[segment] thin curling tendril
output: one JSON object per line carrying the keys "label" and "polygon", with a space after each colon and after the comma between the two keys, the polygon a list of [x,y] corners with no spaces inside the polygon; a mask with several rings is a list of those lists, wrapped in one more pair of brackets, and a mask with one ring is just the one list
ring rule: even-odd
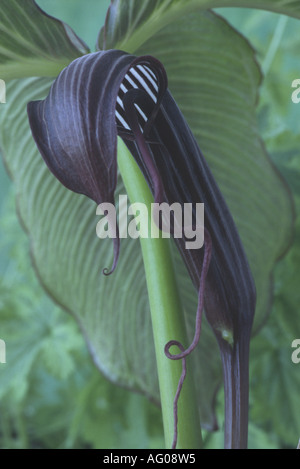
{"label": "thin curling tendril", "polygon": [[[182,360],[182,372],[178,384],[173,404],[174,426],[174,434],[172,446],[172,450],[176,448],[178,435],[178,402],[183,385],[186,375],[186,358],[196,347],[199,341],[201,332],[202,314],[204,303],[204,298],[205,282],[209,267],[211,258],[212,246],[211,238],[208,231],[204,228],[204,257],[200,280],[198,298],[198,306],[196,316],[195,334],[191,344],[186,350],[184,347],[178,340],[171,340],[165,345],[164,352],[167,358],[174,360]],[[182,351],[178,354],[173,354],[169,351],[172,346],[176,346]]]}

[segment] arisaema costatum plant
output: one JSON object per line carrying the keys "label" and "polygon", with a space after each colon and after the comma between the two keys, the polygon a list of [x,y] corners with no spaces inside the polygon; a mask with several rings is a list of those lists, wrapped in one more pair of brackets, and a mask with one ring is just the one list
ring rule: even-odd
{"label": "arisaema costatum plant", "polygon": [[[42,12],[33,0],[3,2],[0,23],[4,34],[1,72],[7,80],[16,79],[8,85],[9,104],[3,113],[1,128],[2,147],[8,168],[18,188],[20,215],[31,240],[32,254],[37,273],[48,292],[78,320],[96,365],[113,381],[139,391],[161,403],[167,447],[197,448],[202,446],[201,425],[214,430],[213,403],[215,392],[223,375],[225,402],[225,448],[243,448],[247,446],[249,391],[249,349],[251,333],[259,328],[267,314],[270,303],[271,275],[274,264],[288,247],[292,222],[292,205],[285,185],[269,161],[259,137],[255,119],[255,108],[261,76],[254,52],[247,42],[220,17],[207,9],[219,6],[225,2],[191,1],[112,1],[97,41],[97,51],[92,53],[70,28]],[[187,248],[187,238],[174,236],[175,226],[170,227],[171,238],[147,236],[138,240],[122,239],[116,223],[114,241],[98,239],[95,232],[95,210],[98,203],[116,205],[121,194],[127,194],[131,203],[142,203],[150,209],[139,220],[151,224],[151,203],[192,207],[190,231],[197,232],[197,204],[204,204],[203,246],[193,249]],[[263,7],[299,17],[299,8],[292,3],[268,1]],[[15,137],[24,132],[22,149],[15,152],[12,143],[13,128]],[[240,6],[259,7],[258,2],[241,2]],[[104,212],[110,233],[113,223],[108,214]],[[279,212],[281,216],[280,230],[276,229]]]}

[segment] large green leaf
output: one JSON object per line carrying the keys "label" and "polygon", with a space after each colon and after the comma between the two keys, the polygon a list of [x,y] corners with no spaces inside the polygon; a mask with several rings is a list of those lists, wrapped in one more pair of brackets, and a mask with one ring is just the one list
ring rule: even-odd
{"label": "large green leaf", "polygon": [[247,253],[254,276],[257,290],[257,304],[255,320],[256,327],[262,323],[269,310],[272,293],[271,278],[274,263],[283,253],[291,240],[292,228],[292,206],[287,188],[269,160],[259,136],[255,113],[261,76],[255,58],[254,52],[243,38],[237,35],[227,23],[215,15],[208,13],[198,13],[186,17],[185,21],[181,21],[167,27],[146,43],[137,52],[138,54],[149,53],[160,59],[166,68],[169,79],[169,88],[187,119],[213,172],[232,213]]}
{"label": "large green leaf", "polygon": [[296,220],[294,241],[292,247],[281,263],[276,267],[274,276],[275,282],[275,289],[273,310],[267,326],[253,342],[252,379],[252,399],[256,403],[252,411],[252,417],[255,422],[269,431],[273,428],[284,444],[295,448],[300,433],[299,394],[300,377],[299,370],[300,365],[292,362],[292,342],[300,336],[299,306],[300,302],[300,292],[299,288],[300,278],[299,266],[300,262],[300,163],[299,154],[300,140],[299,135],[284,132],[276,137],[272,143],[273,149],[272,155],[281,170],[289,182],[293,191],[297,216]]}
{"label": "large green leaf", "polygon": [[76,35],[69,26],[62,22],[45,14],[37,5],[34,0],[1,0],[0,9],[0,78],[7,80],[13,78],[32,76],[51,76],[55,77],[65,66],[77,57],[88,52],[88,48]]}
{"label": "large green leaf", "polygon": [[107,17],[105,27],[101,30],[98,43],[100,49],[118,48],[130,52],[134,51],[157,32],[173,21],[178,20],[185,14],[194,11],[204,10],[221,7],[232,7],[255,8],[263,9],[300,18],[300,2],[297,0],[190,0],[145,0],[142,2],[139,0],[129,0],[125,2],[122,0],[112,0],[111,4]]}
{"label": "large green leaf", "polygon": [[[53,298],[76,318],[83,332],[96,365],[111,381],[142,392],[154,401],[159,402],[159,395],[148,297],[139,240],[122,239],[119,266],[111,277],[105,277],[102,273],[103,268],[111,265],[113,253],[111,240],[99,240],[96,235],[96,226],[99,219],[96,215],[96,206],[88,199],[68,191],[49,172],[37,150],[31,136],[26,111],[27,100],[43,98],[49,89],[50,81],[46,79],[26,79],[11,82],[8,86],[10,101],[3,110],[0,121],[1,126],[0,139],[6,164],[17,188],[18,213],[30,239],[32,256],[36,271],[44,287]],[[221,379],[219,358],[214,339],[208,327],[204,327],[199,355],[193,359],[201,363],[196,369],[195,378],[202,391],[201,409],[204,423],[211,429],[214,425],[212,410],[213,393]],[[178,252],[174,247],[174,259],[190,336],[193,335],[194,319],[197,303],[197,295]],[[126,193],[120,180],[119,181],[116,196]]]}
{"label": "large green leaf", "polygon": [[33,78],[9,83],[10,104],[6,106],[1,118],[1,138],[3,151],[7,165],[18,190],[18,209],[22,222],[30,237],[33,260],[41,281],[50,294],[79,320],[82,330],[88,341],[93,358],[101,370],[112,380],[124,385],[141,390],[154,398],[158,399],[157,385],[153,363],[154,356],[150,320],[148,313],[148,302],[145,284],[138,282],[143,270],[138,242],[124,240],[118,269],[112,277],[105,277],[102,273],[103,268],[111,265],[112,257],[111,240],[99,240],[96,235],[96,227],[98,220],[95,204],[83,196],[79,196],[65,189],[50,173],[41,158],[31,137],[26,111],[27,100],[44,97],[51,82],[47,79],[37,79]]}

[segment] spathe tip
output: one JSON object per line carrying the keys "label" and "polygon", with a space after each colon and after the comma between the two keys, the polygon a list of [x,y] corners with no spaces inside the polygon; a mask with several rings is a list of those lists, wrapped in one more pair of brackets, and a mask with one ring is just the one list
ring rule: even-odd
{"label": "spathe tip", "polygon": [[117,235],[117,236],[114,240],[114,258],[112,267],[110,269],[108,268],[107,267],[102,270],[103,275],[108,276],[109,276],[114,273],[115,270],[117,266],[119,257],[120,249],[120,242],[119,235]]}

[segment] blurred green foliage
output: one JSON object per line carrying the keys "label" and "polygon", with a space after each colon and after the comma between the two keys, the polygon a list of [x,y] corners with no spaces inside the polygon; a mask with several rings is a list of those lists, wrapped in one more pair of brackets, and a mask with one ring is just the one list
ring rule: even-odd
{"label": "blurred green foliage", "polygon": [[[10,183],[2,165],[0,171],[0,205],[1,215],[0,256],[0,337],[7,342],[7,365],[0,364],[0,448],[144,448],[163,447],[162,425],[159,409],[147,402],[145,398],[130,393],[111,384],[101,376],[92,363],[81,334],[74,321],[47,297],[38,282],[30,264],[28,241],[17,220]],[[276,166],[286,180],[294,196],[297,220],[294,243],[287,256],[279,263],[274,276],[275,295],[273,311],[267,324],[253,340],[251,352],[251,418],[249,444],[250,448],[275,448],[296,447],[300,432],[299,396],[300,378],[300,366],[291,362],[291,342],[300,336],[299,306],[300,302],[300,157],[300,106],[291,102],[291,82],[300,76],[298,21],[261,11],[230,9],[220,9],[220,13],[245,35],[257,50],[257,57],[265,76],[261,89],[258,116],[262,136]],[[79,0],[39,0],[38,4],[48,12],[66,21],[93,50],[98,32],[103,23],[109,0],[90,0],[86,3]],[[221,447],[223,436],[221,431],[213,435],[206,435],[206,447]],[[217,415],[224,415],[221,408]]]}
{"label": "blurred green foliage", "polygon": [[84,40],[92,52],[95,50],[97,37],[100,29],[104,22],[107,9],[110,3],[110,0],[90,0],[86,1],[78,0],[36,0],[39,6],[50,15],[56,17],[65,22],[73,29],[80,38]]}
{"label": "blurred green foliage", "polygon": [[274,14],[251,10],[240,11],[225,11],[232,24],[246,36],[257,51],[257,57],[265,76],[261,88],[258,115],[261,134],[272,160],[286,181],[294,198],[296,219],[293,245],[287,255],[277,266],[274,276],[274,286],[275,294],[272,312],[266,325],[252,342],[251,375],[250,393],[251,397],[251,408],[250,419],[277,441],[277,447],[295,447],[300,433],[299,395],[300,379],[300,367],[291,361],[291,344],[294,338],[300,338],[300,319],[299,315],[300,293],[300,161],[300,105],[294,104],[291,99],[292,89],[291,85],[293,80],[300,77],[299,36],[299,21]]}

